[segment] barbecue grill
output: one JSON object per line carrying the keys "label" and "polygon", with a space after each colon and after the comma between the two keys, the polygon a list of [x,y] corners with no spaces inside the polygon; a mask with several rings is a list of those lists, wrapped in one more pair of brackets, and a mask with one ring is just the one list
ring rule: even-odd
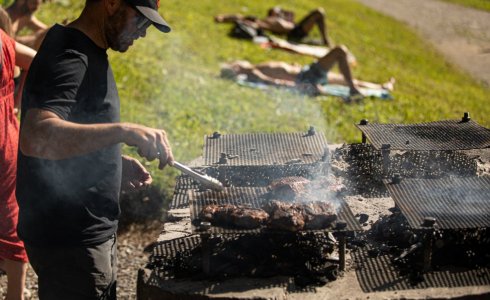
{"label": "barbecue grill", "polygon": [[320,174],[328,174],[329,154],[328,145],[322,132],[310,127],[307,132],[285,133],[273,133],[215,134],[205,137],[203,159],[207,174],[218,179],[225,184],[237,186],[266,186],[273,180],[281,177],[294,176],[313,177]]}
{"label": "barbecue grill", "polygon": [[[252,133],[223,135],[218,133],[205,137],[203,158],[206,173],[221,180],[231,187],[220,193],[209,191],[190,190],[188,196],[190,204],[194,232],[200,234],[204,245],[211,235],[223,234],[227,235],[250,234],[268,234],[272,232],[266,228],[252,229],[226,228],[206,225],[205,229],[200,223],[198,218],[199,212],[208,204],[231,204],[256,208],[261,208],[267,199],[267,191],[266,186],[276,179],[289,176],[300,176],[308,178],[313,178],[319,175],[327,175],[329,167],[329,154],[328,145],[322,132],[317,131],[314,127],[310,127],[307,132],[285,133]],[[338,227],[327,230],[337,232],[339,236],[339,251],[340,269],[345,268],[345,233],[349,231],[362,230],[345,202],[339,201],[338,220]],[[209,259],[204,258],[204,271],[209,270]],[[204,257],[211,252],[204,248]]]}
{"label": "barbecue grill", "polygon": [[[317,175],[329,176],[330,158],[326,138],[312,127],[305,132],[293,133],[275,133],[213,134],[205,137],[202,162],[196,169],[203,173],[219,179],[226,187],[221,192],[205,190],[185,174],[178,177],[170,208],[189,208],[191,228],[192,236],[169,239],[154,248],[149,264],[161,278],[210,278],[214,276],[255,275],[247,267],[267,269],[276,263],[277,253],[284,254],[285,259],[316,267],[322,272],[332,267],[343,270],[345,266],[346,237],[363,230],[347,204],[332,191],[326,191],[324,200],[334,200],[337,204],[337,222],[322,230],[308,230],[293,232],[262,227],[249,229],[200,222],[199,214],[206,205],[232,205],[259,208],[272,199],[268,186],[276,179],[289,176],[301,176],[314,181]],[[478,149],[490,146],[490,131],[480,126],[465,114],[462,120],[405,125],[401,124],[369,124],[366,120],[357,126],[363,133],[363,143],[345,145],[335,151],[335,159],[341,162],[337,175],[343,176],[343,183],[360,182],[367,189],[390,193],[396,204],[392,218],[377,224],[380,233],[391,224],[403,224],[388,233],[394,242],[403,241],[384,251],[394,251],[391,255],[400,255],[389,262],[385,270],[374,270],[382,277],[389,273],[396,277],[394,263],[404,263],[415,257],[417,261],[406,266],[419,272],[421,264],[426,272],[432,264],[439,266],[440,259],[432,259],[432,254],[456,243],[457,247],[452,253],[467,249],[468,243],[477,251],[486,251],[486,245],[490,244],[490,200],[490,178],[476,177],[477,164],[473,156],[466,155],[465,149]],[[299,271],[295,268],[284,274],[281,268],[269,270],[269,274],[315,276],[320,273],[306,267]],[[478,265],[481,261],[470,258],[468,262]],[[265,264],[262,252],[271,259]],[[337,246],[338,258],[332,251]],[[423,265],[417,260],[423,255]],[[277,245],[286,245],[278,251]],[[343,172],[344,161],[348,168]]]}
{"label": "barbecue grill", "polygon": [[363,120],[355,126],[362,131],[362,142],[365,143],[368,139],[377,150],[401,150],[424,151],[460,150],[473,149],[481,149],[490,147],[490,130],[469,119],[469,113],[465,113],[461,120],[448,120],[425,123],[413,124],[371,124],[367,120]]}
{"label": "barbecue grill", "polygon": [[[200,226],[199,213],[205,206],[212,204],[222,205],[223,204],[229,204],[254,208],[259,208],[263,207],[265,203],[269,201],[267,188],[263,187],[235,187],[231,188],[225,188],[224,192],[189,190],[189,197],[191,212],[191,218],[193,226],[193,231],[198,234],[204,232]],[[342,225],[344,221],[346,226],[341,230],[350,231],[361,231],[362,229],[353,214],[344,201],[340,199],[334,200],[339,203],[337,212],[338,220]],[[248,229],[212,226],[204,231],[210,234],[242,234],[253,233],[270,232],[270,230],[263,227],[255,229]],[[325,190],[326,198],[328,192]],[[337,231],[335,228],[329,230]]]}
{"label": "barbecue grill", "polygon": [[312,127],[306,132],[284,133],[255,133],[233,134],[215,134],[211,136],[206,136],[204,143],[204,165],[209,166],[233,166],[237,167],[246,166],[271,166],[275,165],[286,166],[293,164],[299,164],[310,165],[323,161],[328,145],[322,132],[318,132]]}
{"label": "barbecue grill", "polygon": [[[415,124],[380,124],[370,123],[365,119],[355,126],[362,132],[362,143],[349,145],[347,159],[350,164],[351,178],[357,178],[359,182],[353,182],[353,187],[363,194],[367,193],[374,196],[374,192],[378,192],[378,196],[387,196],[381,180],[391,178],[394,174],[399,173],[404,177],[421,178],[438,178],[445,177],[449,174],[463,176],[475,176],[477,171],[477,162],[465,153],[466,150],[481,149],[490,147],[490,130],[481,126],[470,119],[469,113],[465,113],[461,120],[447,120]],[[373,187],[378,188],[373,191]]]}
{"label": "barbecue grill", "polygon": [[[254,208],[261,208],[268,199],[268,191],[266,187],[275,179],[288,176],[301,176],[312,179],[319,175],[324,176],[328,174],[329,160],[329,154],[328,145],[323,134],[311,126],[306,132],[286,133],[252,133],[223,135],[216,132],[212,135],[205,137],[202,172],[219,179],[228,186],[221,192],[199,189],[198,185],[186,176],[179,176],[171,205],[174,209],[189,205],[190,209],[193,233],[199,235],[203,250],[203,270],[209,273],[211,260],[209,256],[211,252],[209,240],[216,236],[224,235],[230,237],[248,235],[252,237],[270,234],[296,234],[288,232],[274,231],[263,227],[255,229],[245,229],[214,226],[200,222],[198,213],[208,204],[231,204]],[[345,233],[362,230],[359,224],[347,205],[343,200],[338,200],[337,221],[334,227],[323,230],[309,231],[307,232],[320,232],[325,234],[335,232],[339,239],[339,257],[340,269],[345,268]],[[325,190],[325,200],[333,197],[335,193]]]}
{"label": "barbecue grill", "polygon": [[[397,176],[390,180],[383,180],[397,206],[408,221],[409,226],[420,234],[423,238],[423,266],[426,271],[431,267],[434,234],[436,230],[441,232],[448,231],[470,232],[472,236],[477,238],[480,243],[485,242],[483,237],[487,233],[490,226],[490,177],[449,177],[437,179],[410,179]],[[480,231],[483,236],[479,236]]]}
{"label": "barbecue grill", "polygon": [[434,227],[442,229],[459,229],[485,227],[490,227],[490,178],[486,177],[447,177],[449,178],[431,179],[402,179],[396,183],[386,180],[384,182],[392,197],[395,202],[407,219],[411,227],[415,229],[422,229],[427,228],[427,218],[435,218]]}

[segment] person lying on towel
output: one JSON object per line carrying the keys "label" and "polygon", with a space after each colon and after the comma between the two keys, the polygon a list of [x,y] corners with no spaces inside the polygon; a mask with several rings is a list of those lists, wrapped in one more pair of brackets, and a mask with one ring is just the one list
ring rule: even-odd
{"label": "person lying on towel", "polygon": [[260,19],[254,16],[245,16],[238,14],[221,14],[214,17],[215,21],[219,23],[227,23],[242,22],[256,29],[266,30],[276,34],[287,35],[288,41],[299,42],[308,35],[311,30],[317,25],[324,45],[331,46],[327,36],[327,29],[325,19],[325,10],[322,8],[318,8],[313,10],[300,21],[297,23],[294,22],[294,15],[293,13],[278,6],[272,7],[274,8],[269,9],[267,17]]}
{"label": "person lying on towel", "polygon": [[[350,93],[350,100],[360,100],[363,96],[358,88],[381,89],[392,91],[394,87],[395,79],[391,78],[387,83],[380,84],[357,80],[353,78],[351,72],[347,59],[347,54],[345,46],[337,46],[317,61],[303,67],[297,64],[290,64],[283,62],[267,62],[254,65],[247,61],[235,61],[221,65],[221,76],[227,78],[235,80],[242,79],[251,82],[263,83],[278,86],[293,87],[308,95],[328,95],[323,86],[328,83],[348,86]],[[337,63],[341,74],[328,71]]]}

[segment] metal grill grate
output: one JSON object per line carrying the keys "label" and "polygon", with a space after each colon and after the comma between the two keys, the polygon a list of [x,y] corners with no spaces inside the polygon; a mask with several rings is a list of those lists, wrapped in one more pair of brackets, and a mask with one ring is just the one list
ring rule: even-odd
{"label": "metal grill grate", "polygon": [[[191,210],[191,219],[193,223],[198,220],[199,213],[206,205],[215,204],[229,204],[245,206],[256,208],[261,208],[266,201],[270,201],[266,197],[268,191],[266,187],[234,187],[232,188],[225,188],[225,192],[203,191],[191,190],[189,193],[189,198]],[[347,226],[345,230],[350,231],[363,231],[346,202],[340,199],[335,200],[339,202],[338,215],[338,219],[346,222]],[[225,228],[216,226],[212,226],[208,233],[215,233],[236,234],[241,233],[260,233],[263,229],[245,229]],[[198,228],[193,226],[193,231],[197,233],[201,233]]]}
{"label": "metal grill grate", "polygon": [[[205,137],[204,150],[204,165],[210,166],[218,164],[232,166],[251,166],[274,165],[285,165],[296,163],[311,164],[322,160],[328,145],[322,132],[317,132],[313,134],[297,133],[264,133],[232,134],[222,135],[216,138],[209,136]],[[220,161],[223,155],[227,159],[226,163]]]}
{"label": "metal grill grate", "polygon": [[376,124],[356,125],[370,141],[377,150],[381,149],[389,145],[389,149],[394,150],[414,150],[418,151],[429,150],[456,150],[481,149],[490,147],[490,130],[481,126],[475,122],[471,121],[464,122],[451,120],[440,121],[427,123],[413,124]]}
{"label": "metal grill grate", "polygon": [[441,270],[427,272],[420,274],[423,278],[415,283],[410,279],[410,275],[400,275],[400,271],[392,264],[393,256],[389,255],[381,255],[377,257],[371,257],[368,253],[367,249],[359,249],[351,253],[356,263],[356,272],[361,288],[365,292],[373,292],[403,290],[421,289],[443,287],[483,286],[490,285],[490,268],[482,268],[462,270],[450,270],[445,271]]}
{"label": "metal grill grate", "polygon": [[429,217],[436,218],[436,227],[443,229],[454,229],[490,227],[490,177],[450,177],[438,179],[403,179],[398,183],[392,183],[386,180],[384,182],[393,199],[409,222],[410,226],[416,229],[423,229],[424,218]]}
{"label": "metal grill grate", "polygon": [[201,237],[196,235],[174,239],[167,241],[159,242],[153,247],[147,267],[152,269],[157,275],[159,278],[166,279],[174,278],[175,274],[169,270],[183,262],[187,257],[191,256],[193,251],[201,245]]}
{"label": "metal grill grate", "polygon": [[198,189],[200,185],[193,180],[193,179],[186,175],[181,175],[176,178],[176,184],[171,202],[169,206],[170,209],[176,209],[189,207],[188,190],[191,189]]}
{"label": "metal grill grate", "polygon": [[194,235],[192,236],[174,239],[157,243],[153,249],[150,258],[150,263],[162,259],[169,259],[177,257],[182,252],[194,250],[197,246],[201,244],[201,240],[199,235]]}

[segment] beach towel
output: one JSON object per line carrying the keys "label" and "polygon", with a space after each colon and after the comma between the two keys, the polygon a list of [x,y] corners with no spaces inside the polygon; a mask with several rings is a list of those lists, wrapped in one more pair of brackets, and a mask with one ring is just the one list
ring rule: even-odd
{"label": "beach towel", "polygon": [[[326,83],[328,84],[323,85],[324,90],[326,91],[328,95],[333,96],[341,97],[344,101],[351,101],[350,89],[346,86],[335,84],[330,84]],[[273,88],[278,88],[290,90],[294,92],[300,92],[293,87],[288,87],[274,86],[263,83],[255,82],[251,82],[246,79],[246,76],[241,76],[239,75],[236,81],[239,85],[245,86],[257,89],[266,90]],[[383,89],[359,88],[359,90],[365,97],[369,97],[378,98],[384,100],[392,100],[393,96],[391,95],[389,90]]]}

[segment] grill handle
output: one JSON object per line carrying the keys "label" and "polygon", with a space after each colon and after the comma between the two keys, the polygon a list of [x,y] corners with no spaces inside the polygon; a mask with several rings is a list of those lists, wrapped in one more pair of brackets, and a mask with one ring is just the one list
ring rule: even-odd
{"label": "grill handle", "polygon": [[218,191],[222,191],[224,188],[221,182],[214,178],[207,175],[204,175],[197,172],[193,170],[187,166],[180,163],[176,161],[174,161],[172,166],[184,173],[188,175],[197,181],[204,186],[212,189]]}

